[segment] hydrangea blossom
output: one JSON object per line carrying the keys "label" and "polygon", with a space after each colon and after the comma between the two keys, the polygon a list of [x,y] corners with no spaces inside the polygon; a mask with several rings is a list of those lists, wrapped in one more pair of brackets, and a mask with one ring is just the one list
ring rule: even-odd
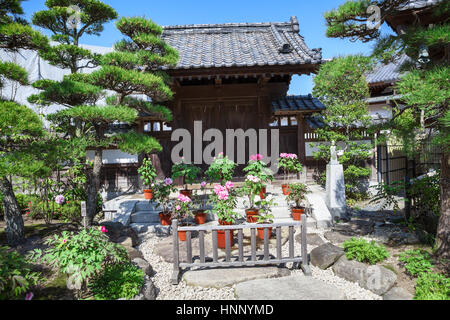
{"label": "hydrangea blossom", "polygon": [[65,199],[63,195],[59,195],[55,197],[55,202],[58,204],[63,204],[65,200]]}

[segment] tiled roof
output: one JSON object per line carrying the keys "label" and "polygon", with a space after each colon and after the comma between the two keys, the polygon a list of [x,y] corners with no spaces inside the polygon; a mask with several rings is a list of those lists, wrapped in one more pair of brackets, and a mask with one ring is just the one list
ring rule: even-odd
{"label": "tiled roof", "polygon": [[326,108],[318,99],[313,97],[310,95],[296,95],[294,96],[288,96],[279,98],[272,100],[272,111],[275,112],[305,111],[310,111],[308,110],[315,111],[323,110]]}
{"label": "tiled roof", "polygon": [[237,23],[215,24],[205,24],[165,26],[162,37],[168,44],[179,51],[179,60],[176,69],[239,67],[278,65],[290,65],[313,64],[321,63],[322,59],[321,49],[309,49],[305,43],[303,38],[299,33],[299,27],[297,19],[294,15],[289,22],[273,23]]}
{"label": "tiled roof", "polygon": [[324,122],[323,122],[322,118],[321,118],[317,116],[307,116],[309,117],[305,117],[305,121],[308,126],[312,129],[315,129],[320,128],[324,126]]}
{"label": "tiled roof", "polygon": [[391,63],[379,65],[370,73],[366,77],[367,82],[370,84],[384,82],[390,82],[397,81],[402,73],[401,74],[400,69],[401,65],[411,59],[407,55],[402,55]]}

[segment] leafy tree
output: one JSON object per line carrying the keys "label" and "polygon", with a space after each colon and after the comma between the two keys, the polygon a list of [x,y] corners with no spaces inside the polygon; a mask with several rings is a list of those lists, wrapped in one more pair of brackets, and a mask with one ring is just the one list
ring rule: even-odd
{"label": "leafy tree", "polygon": [[[11,176],[26,175],[40,167],[41,163],[35,161],[30,150],[32,143],[44,135],[43,126],[39,117],[29,108],[7,100],[2,96],[0,100],[0,192],[3,196],[3,206],[5,215],[7,240],[10,245],[17,245],[24,241],[24,228],[22,216],[12,187]],[[11,0],[0,2],[0,49],[11,52],[21,49],[37,50],[48,47],[48,39],[33,29],[19,16],[23,14],[20,0]],[[12,81],[22,85],[28,85],[27,72],[22,67],[10,62],[0,61],[0,89],[4,87],[6,81]]]}
{"label": "leafy tree", "polygon": [[[44,80],[33,84],[43,90],[40,94],[30,97],[30,101],[43,104],[56,103],[68,107],[48,117],[57,126],[57,130],[66,131],[71,138],[86,139],[88,144],[95,152],[93,164],[87,179],[87,215],[91,223],[96,213],[97,196],[100,186],[100,178],[103,150],[108,147],[114,147],[133,154],[148,153],[162,150],[159,142],[153,137],[135,132],[133,127],[141,111],[157,115],[163,120],[171,121],[170,110],[156,102],[172,99],[172,93],[168,85],[168,76],[160,70],[162,66],[175,65],[178,58],[177,52],[161,40],[162,28],[151,21],[143,18],[120,18],[115,25],[127,38],[117,43],[113,52],[101,56],[93,55],[79,48],[79,39],[84,33],[98,35],[102,30],[102,24],[117,17],[113,9],[97,0],[59,1],[46,1],[49,10],[35,13],[33,22],[54,32],[53,39],[62,43],[45,56],[52,64],[71,69],[72,73],[59,82]],[[81,22],[83,26],[72,31],[56,21],[67,18],[68,4],[77,5],[81,10]],[[117,134],[110,128],[113,123],[128,123],[132,127],[129,132]],[[79,69],[100,66],[97,70],[89,74],[80,74]],[[105,89],[116,93],[106,97]],[[144,95],[150,102],[137,97]],[[104,97],[106,104],[99,104]],[[65,55],[60,55],[61,49]]]}
{"label": "leafy tree", "polygon": [[[365,168],[365,162],[370,156],[372,147],[370,143],[357,142],[364,139],[363,133],[371,123],[371,118],[368,111],[366,100],[370,95],[368,85],[365,78],[365,73],[372,68],[371,58],[360,55],[352,55],[335,59],[322,65],[314,81],[313,93],[328,107],[323,114],[324,127],[315,130],[321,141],[330,141],[341,142],[343,147],[337,145],[337,149],[342,148],[343,154],[338,160],[343,164],[346,192],[348,198],[357,199],[361,194],[360,186],[363,178],[367,178],[370,174],[370,168]],[[318,146],[318,151],[313,154],[315,158],[330,160],[329,145],[322,144]]]}
{"label": "leafy tree", "polygon": [[450,3],[446,1],[441,1],[431,7],[433,21],[427,26],[416,12],[414,22],[397,28],[396,33],[382,36],[377,29],[371,29],[367,23],[371,17],[371,13],[367,11],[370,4],[376,4],[381,10],[380,25],[398,14],[398,6],[410,2],[406,0],[381,0],[375,1],[358,0],[346,2],[337,9],[324,13],[327,25],[327,35],[331,37],[350,38],[354,40],[370,41],[375,39],[374,56],[385,61],[401,54],[407,54],[413,62],[404,65],[404,69],[410,71],[395,85],[405,103],[406,107],[394,110],[393,120],[385,126],[389,128],[399,124],[404,126],[396,131],[405,142],[412,140],[416,143],[429,143],[429,137],[434,135],[432,142],[438,144],[442,150],[440,176],[441,202],[439,222],[437,229],[436,244],[436,255],[441,258],[450,258],[450,154],[449,146],[450,116],[448,109],[450,92],[448,59],[449,27],[448,20],[450,9]]}

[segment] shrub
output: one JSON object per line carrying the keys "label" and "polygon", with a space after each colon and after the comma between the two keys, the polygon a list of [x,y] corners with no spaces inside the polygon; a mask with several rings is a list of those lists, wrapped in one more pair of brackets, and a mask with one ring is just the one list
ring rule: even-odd
{"label": "shrub", "polygon": [[39,277],[39,273],[31,271],[31,266],[17,251],[10,251],[8,247],[0,247],[0,300],[16,298],[25,294],[33,285],[37,284]]}
{"label": "shrub", "polygon": [[210,165],[205,173],[209,178],[211,182],[219,181],[222,184],[232,179],[237,164],[235,163],[226,156],[224,157],[223,153],[220,153],[214,160]]}
{"label": "shrub", "polygon": [[57,217],[65,222],[71,222],[80,223],[82,219],[81,214],[81,202],[79,201],[67,201],[63,204],[57,206],[61,209],[57,211],[61,214]]}
{"label": "shrub", "polygon": [[286,198],[287,201],[291,201],[295,202],[295,207],[297,208],[301,208],[301,203],[305,200],[306,196],[306,194],[310,192],[309,191],[307,185],[302,183],[292,183],[288,185],[290,192],[288,196]]}
{"label": "shrub", "polygon": [[41,259],[54,267],[58,268],[60,272],[68,274],[75,287],[79,290],[93,277],[99,274],[104,267],[114,264],[128,261],[127,251],[120,245],[110,242],[108,238],[104,233],[106,231],[103,226],[102,231],[97,227],[93,227],[89,229],[84,229],[77,233],[63,231],[61,235],[55,235],[47,240],[44,244],[51,246],[43,252],[39,249],[35,249],[30,256],[33,259]]}
{"label": "shrub", "polygon": [[352,238],[343,243],[344,250],[348,259],[356,260],[360,262],[366,262],[372,265],[376,263],[384,260],[389,257],[389,253],[383,245],[378,245],[373,241],[369,242],[363,239]]}
{"label": "shrub", "polygon": [[418,249],[416,250],[408,250],[400,254],[399,260],[405,264],[405,268],[409,274],[416,277],[429,272],[433,266],[431,262],[431,256],[427,251]]}
{"label": "shrub", "polygon": [[425,272],[420,275],[417,280],[416,285],[416,291],[414,296],[414,300],[450,300],[450,279],[444,276],[437,273],[433,273]]}
{"label": "shrub", "polygon": [[184,160],[180,163],[172,166],[172,177],[175,179],[179,177],[181,177],[184,185],[184,189],[187,190],[187,184],[192,184],[200,173],[201,169],[195,165],[191,164],[184,163]]}
{"label": "shrub", "polygon": [[142,165],[138,168],[138,172],[142,179],[145,185],[149,187],[152,185],[157,175],[156,170],[153,165],[151,159],[146,158],[144,159],[143,160]]}
{"label": "shrub", "polygon": [[109,265],[104,270],[104,272],[93,278],[93,280],[89,283],[89,287],[96,300],[110,300],[122,298],[131,299],[139,293],[144,283],[144,272],[138,267],[130,263],[125,263],[123,264]]}

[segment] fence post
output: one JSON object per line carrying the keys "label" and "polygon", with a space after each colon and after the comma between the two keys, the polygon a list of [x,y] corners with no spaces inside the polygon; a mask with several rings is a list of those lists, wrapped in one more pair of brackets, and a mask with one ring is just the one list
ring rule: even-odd
{"label": "fence post", "polygon": [[173,242],[173,272],[171,282],[172,280],[172,284],[176,285],[178,284],[179,270],[180,272],[179,265],[179,251],[178,230],[178,223],[177,219],[173,219],[172,222]]}
{"label": "fence post", "polygon": [[301,253],[302,259],[301,268],[307,277],[308,276],[312,276],[312,275],[309,263],[309,259],[307,251],[307,239],[306,241],[307,235],[307,215],[302,213],[301,218]]}

